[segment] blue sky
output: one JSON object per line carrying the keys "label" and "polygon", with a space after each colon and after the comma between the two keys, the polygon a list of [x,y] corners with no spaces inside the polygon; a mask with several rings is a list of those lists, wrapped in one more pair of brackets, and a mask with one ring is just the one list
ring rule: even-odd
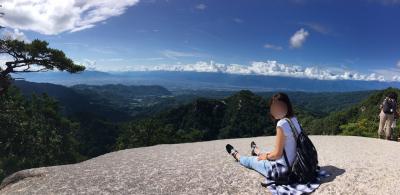
{"label": "blue sky", "polygon": [[[400,0],[273,0],[220,0],[198,1],[172,0],[81,1],[67,0],[65,1],[39,1],[34,4],[26,3],[22,6],[17,6],[16,1],[3,4],[4,17],[0,19],[0,24],[6,27],[2,34],[29,41],[36,38],[49,41],[51,47],[61,49],[76,62],[84,64],[90,68],[105,71],[123,71],[144,69],[193,70],[201,71],[214,70],[212,66],[216,63],[228,73],[243,73],[243,67],[246,73],[283,74],[296,76],[298,71],[305,77],[315,74],[326,74],[328,79],[330,74],[337,74],[342,76],[332,78],[347,78],[348,73],[364,75],[350,78],[359,79],[369,79],[400,80],[397,76],[400,72]],[[255,66],[254,62],[265,63],[261,66]],[[239,65],[239,70],[235,68],[232,64]],[[250,66],[252,70],[247,70],[245,66]],[[262,67],[266,70],[254,70]]]}

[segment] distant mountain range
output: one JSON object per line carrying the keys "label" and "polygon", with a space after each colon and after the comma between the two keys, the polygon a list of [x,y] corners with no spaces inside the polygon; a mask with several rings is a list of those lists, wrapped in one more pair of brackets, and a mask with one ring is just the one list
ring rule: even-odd
{"label": "distant mountain range", "polygon": [[[33,93],[40,94],[45,93],[59,101],[63,114],[69,115],[73,115],[90,112],[96,115],[116,121],[126,120],[139,114],[151,115],[167,109],[185,104],[191,103],[198,98],[217,99],[224,99],[237,93],[238,91],[209,90],[184,90],[186,89],[171,91],[161,86],[153,85],[125,85],[119,84],[91,85],[81,84],[68,87],[61,85],[49,83],[38,83],[18,80],[13,83],[22,90],[20,91],[29,97]],[[359,102],[375,92],[377,90],[369,90],[367,91],[341,92],[318,92],[285,91],[291,98],[292,102],[296,105],[304,108],[318,115],[325,115],[331,112],[343,109]],[[276,91],[260,91],[254,93],[267,99]]]}
{"label": "distant mountain range", "polygon": [[254,91],[275,91],[279,90],[286,91],[301,91],[320,92],[335,91],[337,92],[382,89],[389,87],[400,87],[400,82],[369,81],[351,80],[324,80],[301,78],[278,76],[250,75],[246,75],[219,73],[187,72],[163,71],[148,71],[126,72],[113,72],[109,73],[97,71],[86,71],[76,74],[61,72],[27,73],[25,74],[13,75],[19,77],[24,77],[26,80],[36,82],[46,82],[70,86],[80,84],[94,85],[113,84],[138,85],[160,85],[165,87],[170,90],[179,89],[189,89],[196,90],[201,89],[224,90],[235,90],[248,89]]}
{"label": "distant mountain range", "polygon": [[105,100],[101,102],[99,101],[94,101],[95,96],[91,96],[86,94],[80,93],[76,90],[72,88],[60,85],[49,83],[37,83],[17,80],[12,83],[20,89],[22,93],[27,97],[29,97],[33,94],[39,95],[46,94],[51,97],[55,98],[59,103],[60,109],[63,114],[69,116],[73,116],[79,113],[83,113],[86,114],[91,113],[97,116],[97,117],[106,118],[112,121],[122,121],[130,119],[129,115],[122,110],[119,110],[113,107],[109,102]]}

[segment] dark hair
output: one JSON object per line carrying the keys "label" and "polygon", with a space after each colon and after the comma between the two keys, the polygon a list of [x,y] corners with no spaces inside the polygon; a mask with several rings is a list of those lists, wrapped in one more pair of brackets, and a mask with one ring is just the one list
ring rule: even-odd
{"label": "dark hair", "polygon": [[389,92],[387,95],[387,97],[388,97],[397,101],[397,93],[393,92]]}
{"label": "dark hair", "polygon": [[[269,101],[269,108],[271,108],[271,106],[274,102],[279,101],[281,101],[285,103],[287,107],[287,113],[285,117],[286,117],[290,118],[294,116],[294,112],[293,107],[291,103],[287,94],[280,92],[278,92],[271,97]],[[273,121],[277,120],[272,116],[271,112],[270,111],[270,116]]]}

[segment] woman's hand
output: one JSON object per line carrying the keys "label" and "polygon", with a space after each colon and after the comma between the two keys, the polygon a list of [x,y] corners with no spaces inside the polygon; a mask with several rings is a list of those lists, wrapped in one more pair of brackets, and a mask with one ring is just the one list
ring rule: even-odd
{"label": "woman's hand", "polygon": [[259,160],[267,160],[267,154],[269,153],[260,153],[257,158]]}

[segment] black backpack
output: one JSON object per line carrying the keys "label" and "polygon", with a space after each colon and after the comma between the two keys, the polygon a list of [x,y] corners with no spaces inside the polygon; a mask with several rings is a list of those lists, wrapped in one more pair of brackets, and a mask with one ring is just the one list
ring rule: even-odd
{"label": "black backpack", "polygon": [[391,99],[386,98],[383,103],[383,112],[389,114],[393,114],[395,110],[395,106],[396,102],[393,100],[389,100]]}
{"label": "black backpack", "polygon": [[275,167],[281,171],[273,170],[278,172],[274,178],[274,182],[266,184],[262,183],[264,187],[271,184],[284,185],[295,183],[300,183],[304,184],[310,182],[315,182],[317,178],[317,172],[320,168],[318,165],[318,157],[317,152],[312,142],[304,132],[300,125],[301,130],[300,134],[295,130],[296,128],[290,119],[284,118],[289,122],[294,137],[296,142],[296,156],[294,161],[292,165],[290,166],[285,150],[283,150],[284,157],[287,165],[289,166],[287,171],[284,167]]}

